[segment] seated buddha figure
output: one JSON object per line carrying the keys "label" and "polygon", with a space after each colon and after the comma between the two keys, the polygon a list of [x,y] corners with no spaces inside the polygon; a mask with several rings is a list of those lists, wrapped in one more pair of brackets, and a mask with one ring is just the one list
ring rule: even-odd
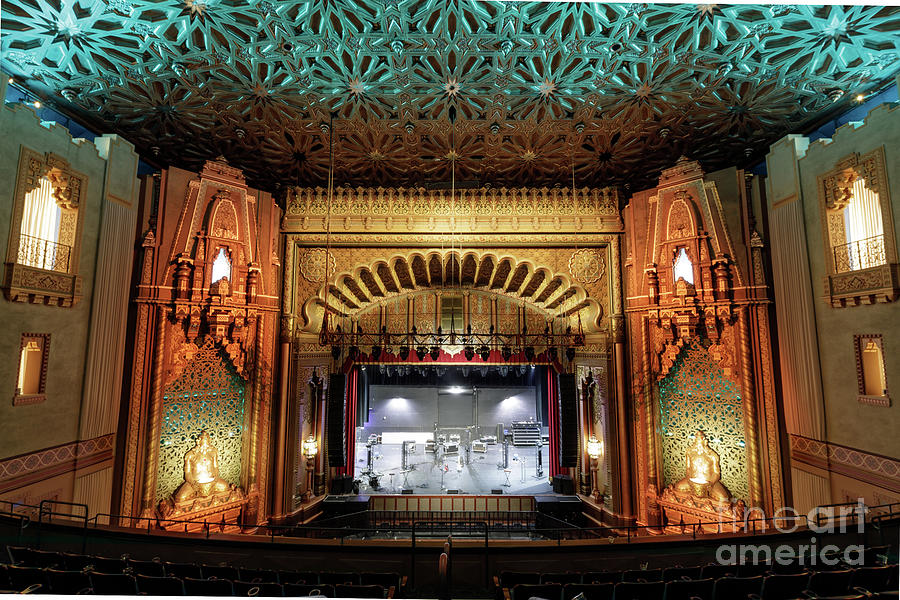
{"label": "seated buddha figure", "polygon": [[730,493],[720,481],[721,474],[719,456],[714,450],[709,447],[705,434],[698,430],[694,440],[686,452],[686,477],[677,482],[674,487],[677,492],[688,492],[697,497],[703,498],[708,497],[718,501],[729,501]]}
{"label": "seated buddha figure", "polygon": [[178,503],[197,498],[207,497],[215,493],[227,491],[232,487],[223,479],[219,477],[216,448],[211,444],[209,435],[204,429],[198,438],[197,443],[185,454],[184,463],[184,482],[176,491],[174,499]]}

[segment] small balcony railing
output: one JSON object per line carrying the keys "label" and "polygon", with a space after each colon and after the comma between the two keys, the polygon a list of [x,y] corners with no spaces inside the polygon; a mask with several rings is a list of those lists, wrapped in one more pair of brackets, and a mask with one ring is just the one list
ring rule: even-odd
{"label": "small balcony railing", "polygon": [[847,243],[833,248],[835,268],[835,273],[842,273],[870,268],[886,264],[885,244],[883,235],[878,235]]}
{"label": "small balcony railing", "polygon": [[20,235],[17,263],[37,268],[66,273],[69,269],[69,263],[71,251],[71,246],[28,235]]}

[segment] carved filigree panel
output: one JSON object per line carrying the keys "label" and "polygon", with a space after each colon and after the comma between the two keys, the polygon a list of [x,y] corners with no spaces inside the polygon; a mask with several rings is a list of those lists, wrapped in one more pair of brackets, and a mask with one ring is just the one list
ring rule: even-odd
{"label": "carved filigree panel", "polygon": [[231,484],[240,485],[244,419],[245,385],[211,337],[207,339],[181,372],[164,390],[161,409],[161,423],[156,498],[160,500],[169,496],[183,482],[183,464],[185,454],[194,444],[200,432],[206,430],[218,452],[219,475]]}
{"label": "carved filigree panel", "polygon": [[710,445],[720,456],[722,482],[735,498],[749,499],[747,460],[744,423],[741,397],[736,384],[729,380],[707,350],[697,343],[682,349],[668,375],[658,383],[661,450],[665,485],[674,484],[685,476],[685,454],[697,430],[702,430],[710,440]]}

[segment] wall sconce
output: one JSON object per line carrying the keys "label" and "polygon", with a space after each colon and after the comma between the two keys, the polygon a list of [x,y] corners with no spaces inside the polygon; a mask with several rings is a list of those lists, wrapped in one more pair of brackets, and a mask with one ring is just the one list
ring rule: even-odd
{"label": "wall sconce", "polygon": [[317,455],[318,451],[318,444],[316,438],[311,435],[303,442],[303,449],[304,455],[308,458],[312,459]]}
{"label": "wall sconce", "polygon": [[592,434],[587,444],[587,450],[588,454],[591,459],[596,460],[602,455],[603,451],[603,442],[599,440]]}

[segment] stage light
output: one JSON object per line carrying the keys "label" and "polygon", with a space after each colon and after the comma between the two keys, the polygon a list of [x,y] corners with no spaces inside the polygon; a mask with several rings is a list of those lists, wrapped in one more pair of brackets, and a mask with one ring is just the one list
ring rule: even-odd
{"label": "stage light", "polygon": [[429,353],[431,358],[433,361],[437,361],[440,355],[440,351],[439,347],[437,345],[433,346],[432,346]]}
{"label": "stage light", "polygon": [[398,355],[400,359],[405,361],[408,357],[410,352],[410,348],[407,346],[401,346]]}
{"label": "stage light", "polygon": [[858,94],[856,97],[856,101],[861,103],[862,102],[865,100],[865,96],[862,94]]}
{"label": "stage light", "polygon": [[426,347],[422,346],[420,346],[416,348],[416,354],[418,358],[419,361],[423,361],[428,352],[427,351]]}
{"label": "stage light", "polygon": [[373,345],[372,348],[371,358],[376,361],[380,358],[382,350],[380,346],[376,345]]}
{"label": "stage light", "polygon": [[512,353],[512,349],[508,346],[504,346],[501,351],[501,355],[504,360],[506,361],[510,360]]}
{"label": "stage light", "polygon": [[478,352],[481,359],[486,362],[488,361],[490,354],[490,348],[486,345],[484,345],[479,348]]}
{"label": "stage light", "polygon": [[40,101],[34,101],[34,108],[39,109],[40,109],[42,105]]}
{"label": "stage light", "polygon": [[357,357],[359,352],[359,348],[357,346],[353,345],[348,348],[348,356],[351,361],[355,361]]}
{"label": "stage light", "polygon": [[342,350],[340,346],[336,345],[332,346],[331,353],[333,360],[337,361],[341,354]]}
{"label": "stage light", "polygon": [[459,395],[457,394],[462,394],[464,391],[461,387],[457,386],[453,386],[448,389],[448,393]]}
{"label": "stage light", "polygon": [[464,351],[464,355],[468,361],[470,361],[474,358],[475,352],[473,347],[471,346],[465,346]]}
{"label": "stage light", "polygon": [[548,348],[548,355],[551,361],[556,362],[558,358],[558,351],[556,347],[552,347]]}
{"label": "stage light", "polygon": [[535,348],[532,346],[526,346],[524,350],[525,357],[528,362],[533,362],[535,357]]}
{"label": "stage light", "polygon": [[571,362],[574,360],[576,353],[575,346],[571,346],[566,349],[566,357],[569,362]]}

